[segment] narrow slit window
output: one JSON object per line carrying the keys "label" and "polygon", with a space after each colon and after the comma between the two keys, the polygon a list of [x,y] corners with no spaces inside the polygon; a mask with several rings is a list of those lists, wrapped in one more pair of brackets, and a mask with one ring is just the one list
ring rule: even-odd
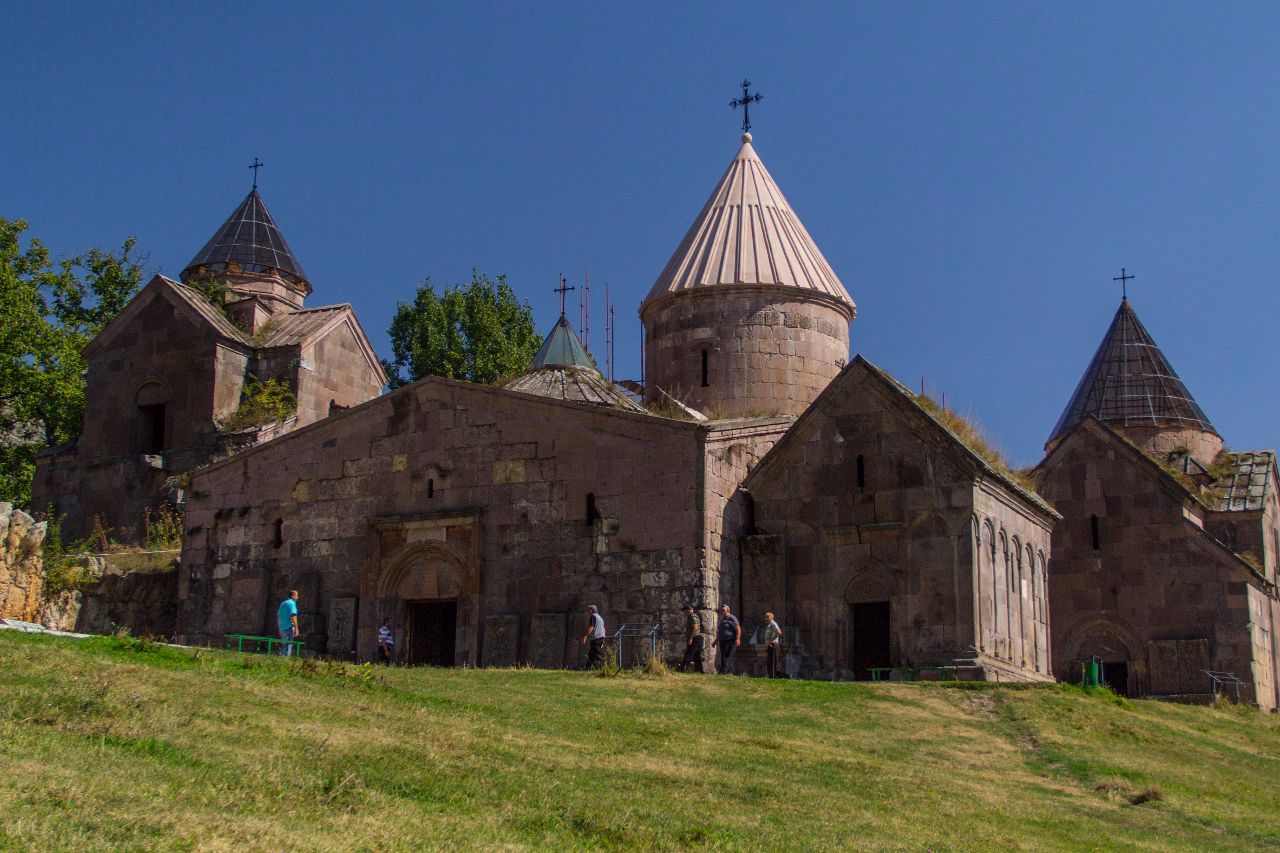
{"label": "narrow slit window", "polygon": [[701,352],[701,387],[709,387],[709,350],[703,349]]}
{"label": "narrow slit window", "polygon": [[587,493],[586,500],[586,524],[589,526],[601,517],[596,505],[594,493]]}
{"label": "narrow slit window", "polygon": [[434,479],[429,477],[428,482],[428,493],[427,498],[434,498]]}
{"label": "narrow slit window", "polygon": [[273,548],[281,548],[284,542],[283,533],[283,521],[281,518],[277,518],[274,523],[273,528]]}
{"label": "narrow slit window", "polygon": [[1099,519],[1097,515],[1091,515],[1090,520],[1092,550],[1096,551],[1100,551],[1100,532]]}
{"label": "narrow slit window", "polygon": [[865,488],[865,470],[864,455],[858,455],[856,461],[856,486],[860,489]]}

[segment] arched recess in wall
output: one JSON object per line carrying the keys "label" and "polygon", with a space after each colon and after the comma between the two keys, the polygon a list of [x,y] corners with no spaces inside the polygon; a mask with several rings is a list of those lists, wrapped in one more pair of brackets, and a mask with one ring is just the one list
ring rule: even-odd
{"label": "arched recess in wall", "polygon": [[847,604],[851,604],[891,600],[896,591],[896,579],[893,572],[888,565],[878,560],[870,560],[863,566],[855,570],[842,591],[842,597]]}
{"label": "arched recess in wall", "polygon": [[[1061,671],[1066,667],[1073,667],[1076,662],[1085,660],[1096,654],[1106,661],[1123,661],[1130,665],[1130,684],[1135,677],[1145,673],[1145,656],[1142,645],[1133,632],[1117,618],[1094,618],[1078,625],[1071,629],[1063,645],[1065,659],[1056,661]],[[1077,672],[1073,671],[1068,674],[1069,679],[1078,676]]]}
{"label": "arched recess in wall", "polygon": [[989,611],[984,622],[984,630],[981,636],[984,651],[994,651],[994,642],[998,629],[998,591],[996,562],[997,540],[994,523],[988,517],[981,526],[983,531],[979,569],[981,585],[988,588],[982,596],[982,606]]}
{"label": "arched recess in wall", "polygon": [[448,546],[437,542],[428,542],[414,545],[401,554],[379,580],[377,590],[379,598],[399,598],[403,600],[422,600],[460,598],[478,593],[478,579],[469,571],[465,560]]}
{"label": "arched recess in wall", "polygon": [[169,446],[171,437],[169,427],[169,412],[172,396],[168,388],[158,381],[151,379],[140,384],[135,393],[135,415],[134,446],[138,452],[149,454],[161,453]]}

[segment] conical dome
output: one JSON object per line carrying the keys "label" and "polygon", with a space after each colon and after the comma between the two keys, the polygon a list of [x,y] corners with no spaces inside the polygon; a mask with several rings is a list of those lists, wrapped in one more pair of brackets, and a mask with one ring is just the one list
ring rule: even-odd
{"label": "conical dome", "polygon": [[854,302],[816,245],[751,145],[751,134],[744,133],[740,149],[645,299],[646,306],[695,289],[738,285],[792,287],[841,303],[850,319],[856,311]]}
{"label": "conical dome", "polygon": [[605,379],[599,372],[563,313],[535,357],[526,373],[505,385],[505,389],[566,401],[603,406],[640,413],[647,412]]}
{"label": "conical dome", "polygon": [[1100,345],[1051,435],[1048,445],[1054,444],[1088,416],[1129,433],[1147,436],[1155,432],[1183,435],[1201,433],[1218,440],[1209,442],[1220,449],[1221,441],[1215,429],[1136,315],[1128,300],[1124,299]]}
{"label": "conical dome", "polygon": [[211,271],[231,270],[252,273],[275,274],[307,294],[311,293],[311,285],[255,187],[181,273],[184,281]]}

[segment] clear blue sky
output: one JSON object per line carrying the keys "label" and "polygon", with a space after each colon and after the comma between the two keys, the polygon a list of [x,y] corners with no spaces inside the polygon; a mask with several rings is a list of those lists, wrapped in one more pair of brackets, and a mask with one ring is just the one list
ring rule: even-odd
{"label": "clear blue sky", "polygon": [[9,1],[0,38],[0,216],[24,219],[58,254],[114,245],[135,234],[155,270],[175,276],[249,190],[251,159],[261,157],[263,196],[316,287],[312,303],[351,301],[380,353],[394,307],[428,274],[438,284],[465,279],[471,268],[508,275],[546,332],[555,320],[557,274],[593,283],[592,344],[603,343],[603,282],[616,294],[620,375],[638,373],[639,304],[737,148],[740,116],[727,106],[745,75],[766,98],[752,113],[756,148],[857,303],[852,349],[975,416],[1018,464],[1032,464],[1118,305],[1120,266],[1138,275],[1129,292],[1140,316],[1232,448],[1276,447],[1280,400],[1276,392],[1280,171],[1280,5],[1272,3],[668,4],[339,4],[51,3]]}

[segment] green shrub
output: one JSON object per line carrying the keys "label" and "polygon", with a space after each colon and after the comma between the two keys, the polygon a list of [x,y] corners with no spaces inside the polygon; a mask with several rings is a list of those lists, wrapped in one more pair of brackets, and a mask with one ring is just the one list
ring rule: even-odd
{"label": "green shrub", "polygon": [[282,423],[295,413],[297,408],[297,397],[286,383],[275,378],[262,381],[251,375],[244,386],[240,403],[235,411],[221,426],[225,432],[237,432],[274,423]]}

